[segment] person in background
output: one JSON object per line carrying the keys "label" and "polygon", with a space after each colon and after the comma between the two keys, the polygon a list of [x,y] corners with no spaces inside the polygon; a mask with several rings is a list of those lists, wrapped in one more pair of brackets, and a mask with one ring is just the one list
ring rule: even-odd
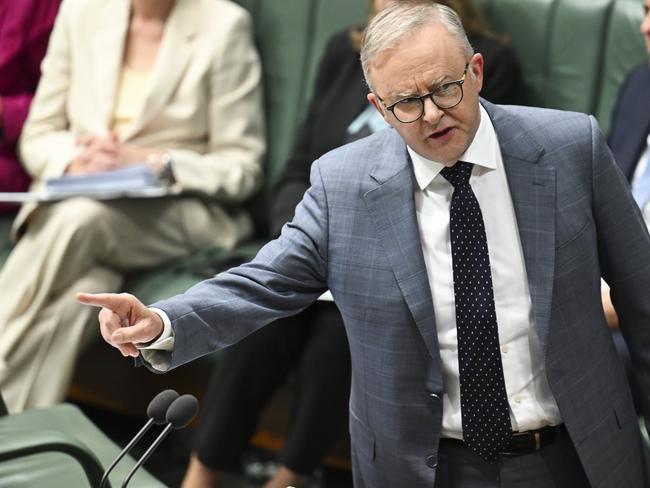
{"label": "person in background", "polygon": [[[319,301],[298,315],[279,320],[226,349],[206,391],[194,448],[183,484],[184,488],[217,486],[223,471],[237,469],[265,406],[290,373],[295,371],[294,396],[287,439],[277,456],[279,467],[266,484],[266,488],[305,487],[315,469],[321,466],[326,455],[341,437],[346,425],[350,383],[350,367],[349,348],[341,316],[333,301]],[[367,101],[368,88],[364,80],[359,55],[363,31],[362,27],[354,26],[332,36],[320,62],[310,105],[291,154],[274,190],[270,216],[271,239],[279,236],[283,225],[291,220],[296,206],[309,186],[309,170],[312,162],[329,150],[368,135],[387,126],[380,114]],[[449,0],[444,2],[457,10],[470,35],[470,40],[485,57],[486,81],[481,93],[484,98],[499,103],[515,103],[520,90],[520,69],[512,51],[490,36],[470,0]],[[394,2],[383,0],[375,0],[370,3],[371,17]]]}
{"label": "person in background", "polygon": [[46,178],[94,173],[135,164],[147,164],[181,194],[176,197],[98,201],[88,198],[70,198],[57,203],[25,204],[17,216],[13,231],[17,241],[0,274],[0,387],[10,412],[53,404],[64,399],[79,349],[91,337],[96,337],[88,323],[91,315],[75,301],[74,291],[81,287],[120,291],[124,272],[155,266],[210,246],[232,247],[252,232],[251,218],[237,206],[257,189],[261,181],[261,161],[265,149],[260,62],[252,41],[250,16],[243,8],[227,0],[68,0],[62,4],[43,65],[43,74],[20,140],[20,153],[25,167],[34,179],[33,188],[39,188]]}
{"label": "person in background", "polygon": [[[620,88],[613,113],[608,143],[617,163],[630,183],[636,201],[643,213],[646,225],[650,225],[650,135],[650,97],[646,95],[650,92],[650,0],[644,0],[644,17],[640,25],[640,31],[643,36],[649,60],[638,66],[629,73]],[[605,286],[602,291],[603,302],[609,326],[613,329],[613,337],[625,364],[638,412],[642,412],[641,401],[640,384],[634,371],[628,349],[618,328],[619,320],[611,301],[609,287]]]}
{"label": "person in background", "polygon": [[[0,192],[19,192],[27,190],[30,180],[29,176],[18,160],[16,146],[19,137],[40,77],[40,64],[45,54],[49,38],[61,0],[26,0],[17,2],[13,0],[0,0]],[[0,215],[17,210],[17,206],[0,202]]]}

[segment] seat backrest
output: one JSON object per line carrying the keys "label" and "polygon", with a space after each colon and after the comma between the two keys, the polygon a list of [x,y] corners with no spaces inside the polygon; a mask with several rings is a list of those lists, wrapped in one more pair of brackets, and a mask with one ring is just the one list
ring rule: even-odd
{"label": "seat backrest", "polygon": [[524,100],[531,105],[584,112],[596,115],[603,130],[607,131],[618,88],[624,77],[633,67],[647,59],[639,26],[644,12],[641,0],[477,0],[477,5],[490,25],[498,32],[507,36],[522,66],[525,89]]}
{"label": "seat backrest", "polygon": [[[629,70],[647,58],[638,28],[643,14],[641,0],[473,0],[494,32],[508,39],[522,66],[525,92],[523,98],[527,104],[596,114],[603,129],[607,130],[618,87]],[[263,63],[269,149],[266,161],[266,190],[270,189],[276,181],[289,154],[297,128],[301,122],[311,96],[315,72],[327,40],[334,32],[352,24],[362,24],[368,16],[368,0],[235,0],[253,15],[256,40]]]}
{"label": "seat backrest", "polygon": [[290,152],[296,130],[301,122],[310,97],[316,67],[321,56],[327,40],[334,32],[354,23],[362,23],[367,15],[367,0],[235,0],[250,11],[254,20],[256,42],[263,62],[265,101],[267,116],[267,133],[269,148],[266,160],[266,190],[270,189],[275,182]]}
{"label": "seat backrest", "polygon": [[603,49],[600,78],[601,83],[596,107],[594,113],[603,127],[608,129],[619,88],[625,77],[633,66],[647,61],[647,53],[639,27],[643,17],[643,2],[639,0],[619,0],[614,2],[606,32],[607,42]]}
{"label": "seat backrest", "polygon": [[[524,90],[520,98],[530,105],[585,112],[596,115],[603,130],[607,131],[618,88],[626,73],[647,57],[638,27],[643,15],[641,0],[473,0],[493,31],[508,40],[522,66]],[[291,150],[297,129],[301,123],[311,96],[316,69],[328,39],[334,32],[353,24],[364,24],[368,14],[368,0],[234,0],[250,12],[254,21],[255,38],[263,63],[268,149],[265,166],[265,192],[249,205],[255,217],[259,237],[264,237],[270,190],[275,183]]]}

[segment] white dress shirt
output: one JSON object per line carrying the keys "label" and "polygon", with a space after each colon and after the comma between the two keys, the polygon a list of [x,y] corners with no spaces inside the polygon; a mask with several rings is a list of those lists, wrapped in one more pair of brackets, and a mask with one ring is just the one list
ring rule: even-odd
{"label": "white dress shirt", "polygon": [[[486,111],[480,106],[481,120],[475,138],[460,159],[475,164],[470,182],[482,211],[488,244],[503,368],[513,431],[524,431],[561,423],[562,419],[546,378],[543,357],[533,321],[531,301],[523,253],[515,215],[496,132]],[[433,300],[438,339],[443,367],[444,384],[442,436],[462,439],[457,338],[449,219],[450,205],[453,187],[440,173],[444,165],[424,158],[408,148],[412,160],[418,188],[415,193],[415,204],[424,257]]]}

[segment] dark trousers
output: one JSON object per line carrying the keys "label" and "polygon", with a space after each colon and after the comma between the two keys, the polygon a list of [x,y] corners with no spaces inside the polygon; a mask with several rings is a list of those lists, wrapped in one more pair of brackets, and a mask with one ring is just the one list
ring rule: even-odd
{"label": "dark trousers", "polygon": [[489,464],[466,447],[456,443],[441,440],[439,454],[435,488],[590,488],[589,482],[570,438],[567,434],[561,439],[532,453],[518,456],[501,456],[497,463]]}
{"label": "dark trousers", "polygon": [[351,368],[349,348],[341,316],[332,302],[317,302],[301,313],[272,323],[225,350],[223,359],[211,379],[202,404],[202,411],[197,430],[195,447],[200,461],[211,468],[224,470],[239,467],[240,459],[257,427],[260,415],[276,390],[284,383],[291,372],[295,371],[293,407],[287,440],[278,456],[280,462],[300,474],[310,475],[322,462],[325,456],[347,427]]}

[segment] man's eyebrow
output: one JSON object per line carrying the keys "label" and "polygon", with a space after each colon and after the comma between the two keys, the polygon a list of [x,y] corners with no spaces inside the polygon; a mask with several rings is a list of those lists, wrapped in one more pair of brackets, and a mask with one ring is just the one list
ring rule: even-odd
{"label": "man's eyebrow", "polygon": [[406,98],[410,98],[419,96],[419,94],[417,93],[403,91],[405,92],[398,92],[391,94],[391,98],[392,98],[396,100],[400,100]]}
{"label": "man's eyebrow", "polygon": [[[451,78],[447,75],[442,75],[435,79],[431,82],[427,84],[427,89],[429,92],[433,91],[441,85],[451,80]],[[404,91],[402,92],[397,92],[390,95],[390,98],[396,100],[401,100],[407,98],[419,98],[422,94],[409,91]]]}
{"label": "man's eyebrow", "polygon": [[451,81],[451,77],[447,75],[442,75],[432,81],[428,86],[428,89],[432,89],[438,87],[446,82]]}

